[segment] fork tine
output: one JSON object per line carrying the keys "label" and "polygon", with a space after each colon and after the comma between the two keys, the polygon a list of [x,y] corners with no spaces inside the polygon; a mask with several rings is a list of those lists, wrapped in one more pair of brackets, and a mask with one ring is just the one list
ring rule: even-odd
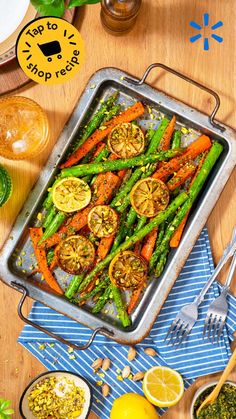
{"label": "fork tine", "polygon": [[209,324],[210,318],[209,314],[207,314],[205,320],[203,334],[203,340],[206,336],[206,332]]}
{"label": "fork tine", "polygon": [[166,341],[168,337],[172,332],[179,320],[179,319],[176,315],[176,317],[173,321],[170,327],[164,340],[165,341]]}
{"label": "fork tine", "polygon": [[[181,328],[183,324],[182,320],[180,319],[179,318],[177,324],[176,322],[176,327],[173,331],[171,336],[170,339],[169,344],[170,342],[173,346],[174,344],[174,343],[176,339],[176,338],[178,335],[178,333]],[[175,339],[173,342],[174,337]]]}
{"label": "fork tine", "polygon": [[211,334],[213,329],[214,323],[216,320],[216,316],[213,316],[213,314],[211,314],[209,322],[208,333],[208,339],[211,340]]}
{"label": "fork tine", "polygon": [[191,330],[189,326],[189,324],[187,324],[186,328],[183,334],[182,335],[182,336],[177,346],[178,347],[180,346],[185,338],[187,338]]}
{"label": "fork tine", "polygon": [[220,339],[220,337],[222,333],[225,323],[225,319],[221,319],[221,323],[219,329],[218,328],[217,339],[217,343],[219,343]]}
{"label": "fork tine", "polygon": [[212,334],[213,332],[212,339],[212,343],[214,344],[216,334],[221,323],[221,316],[217,316],[217,314],[215,317],[215,321],[212,328]]}
{"label": "fork tine", "polygon": [[175,339],[173,343],[173,346],[177,345],[178,346],[180,338],[181,339],[183,334],[185,330],[185,323],[182,321],[180,325],[180,326],[176,332],[175,337]]}

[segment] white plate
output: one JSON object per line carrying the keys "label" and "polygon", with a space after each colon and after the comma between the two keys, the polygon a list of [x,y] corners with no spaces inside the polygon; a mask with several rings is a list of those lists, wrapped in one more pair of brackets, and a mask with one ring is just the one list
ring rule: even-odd
{"label": "white plate", "polygon": [[23,20],[25,16],[29,6],[30,0],[1,0],[0,5],[0,45],[4,41],[11,35],[15,32],[18,27]]}
{"label": "white plate", "polygon": [[30,3],[30,0],[0,0],[0,65],[9,61],[15,57],[15,46],[17,38],[20,32],[24,26],[36,17],[36,11]]}

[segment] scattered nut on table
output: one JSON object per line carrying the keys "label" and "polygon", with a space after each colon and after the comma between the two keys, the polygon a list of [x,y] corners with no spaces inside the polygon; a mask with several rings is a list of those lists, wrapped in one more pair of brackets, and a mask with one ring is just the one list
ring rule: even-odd
{"label": "scattered nut on table", "polygon": [[108,384],[104,384],[102,387],[102,393],[104,397],[107,397],[108,396],[110,391],[110,386],[109,388]]}
{"label": "scattered nut on table", "polygon": [[98,370],[100,367],[101,369],[101,367],[103,363],[103,359],[101,358],[96,359],[93,363],[92,366],[92,367],[94,370]]}
{"label": "scattered nut on table", "polygon": [[128,378],[131,372],[131,368],[129,366],[125,366],[122,372],[122,376],[124,380],[125,379]]}
{"label": "scattered nut on table", "polygon": [[145,374],[146,373],[141,371],[137,373],[133,376],[133,381],[139,381],[143,379]]}
{"label": "scattered nut on table", "polygon": [[135,358],[137,353],[134,347],[130,347],[129,352],[128,350],[128,355],[127,357],[129,361],[133,361]]}
{"label": "scattered nut on table", "polygon": [[109,358],[105,358],[102,363],[102,368],[105,372],[106,371],[110,368],[111,362]]}
{"label": "scattered nut on table", "polygon": [[152,348],[146,348],[145,350],[144,348],[144,352],[149,356],[150,356],[154,357],[157,356],[157,352]]}

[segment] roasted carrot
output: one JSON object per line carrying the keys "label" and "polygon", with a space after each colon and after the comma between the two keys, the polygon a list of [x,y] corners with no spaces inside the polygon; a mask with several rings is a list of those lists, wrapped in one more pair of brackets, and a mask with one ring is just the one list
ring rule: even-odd
{"label": "roasted carrot", "polygon": [[39,271],[40,271],[48,285],[55,291],[60,294],[63,294],[63,292],[56,280],[52,274],[47,264],[47,261],[45,249],[39,248],[37,244],[40,239],[41,238],[43,233],[42,228],[38,228],[34,227],[36,228],[30,228],[30,235],[32,242],[38,266]]}
{"label": "roasted carrot", "polygon": [[117,186],[120,182],[120,178],[116,175],[111,172],[103,173],[98,175],[94,183],[94,194],[96,198],[85,208],[74,216],[69,223],[64,226],[56,233],[46,240],[42,242],[42,247],[50,248],[57,244],[64,238],[71,235],[80,230],[87,224],[88,215],[91,209],[95,205],[102,205],[108,203],[112,197],[113,193]]}
{"label": "roasted carrot", "polygon": [[134,247],[134,253],[138,256],[139,256],[142,248],[142,242],[137,242]]}
{"label": "roasted carrot", "polygon": [[131,296],[127,310],[128,315],[130,315],[133,311],[137,304],[141,293],[144,287],[144,282],[140,287],[133,291]]}
{"label": "roasted carrot", "polygon": [[105,258],[109,252],[113,243],[115,237],[116,236],[112,235],[109,237],[105,237],[101,239],[97,249],[97,256],[99,260],[101,260]]}
{"label": "roasted carrot", "polygon": [[157,237],[158,232],[158,228],[156,228],[150,232],[146,237],[144,244],[141,251],[141,255],[148,263],[151,258],[155,245]]}
{"label": "roasted carrot", "polygon": [[176,116],[174,115],[168,125],[164,132],[159,145],[158,150],[162,150],[165,151],[169,149],[170,147],[171,140],[174,130],[176,122]]}
{"label": "roasted carrot", "polygon": [[211,146],[211,141],[209,137],[205,135],[202,135],[188,147],[185,153],[178,157],[176,157],[163,164],[163,166],[156,171],[152,176],[152,177],[157,178],[163,180],[168,176],[177,171],[184,165],[187,161],[195,159],[198,155],[204,152],[210,148]]}
{"label": "roasted carrot", "polygon": [[60,245],[56,246],[54,253],[54,255],[52,261],[50,265],[50,271],[52,271],[57,267],[58,263],[58,252],[59,246]]}
{"label": "roasted carrot", "polygon": [[117,116],[116,116],[109,121],[105,123],[102,127],[96,130],[77,150],[71,155],[67,161],[59,167],[62,168],[70,167],[75,164],[79,161],[94,147],[109,134],[114,127],[118,124],[126,122],[130,122],[140,116],[144,113],[144,108],[141,102],[138,102],[132,106]]}
{"label": "roasted carrot", "polygon": [[[188,211],[176,230],[173,235],[170,241],[170,246],[171,248],[175,248],[178,247],[182,236],[185,225],[187,221],[188,217],[190,211]],[[207,152],[205,152],[201,157],[198,164],[197,169],[195,172],[194,176],[193,176],[189,186],[189,189],[198,175],[200,171],[204,161],[207,154]]]}
{"label": "roasted carrot", "polygon": [[196,166],[191,162],[187,162],[184,166],[179,169],[174,175],[167,183],[167,186],[170,191],[172,191],[183,184],[185,181],[193,175],[196,169]]}

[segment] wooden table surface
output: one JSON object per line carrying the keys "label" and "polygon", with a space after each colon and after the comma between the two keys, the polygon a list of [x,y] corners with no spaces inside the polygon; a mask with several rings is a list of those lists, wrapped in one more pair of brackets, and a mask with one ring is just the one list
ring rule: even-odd
{"label": "wooden table surface", "polygon": [[[86,58],[84,66],[73,80],[62,85],[50,86],[36,85],[32,83],[16,93],[36,100],[47,112],[51,127],[51,143],[47,150],[32,161],[16,162],[0,159],[0,163],[4,164],[11,174],[14,185],[13,197],[0,211],[0,247],[9,234],[14,221],[65,123],[68,119],[87,81],[93,72],[100,68],[109,66],[118,67],[140,77],[148,65],[154,62],[162,62],[190,76],[217,91],[221,98],[221,107],[217,117],[222,122],[236,128],[235,109],[235,50],[233,50],[233,41],[235,37],[234,0],[197,1],[179,0],[144,0],[136,26],[129,34],[123,37],[114,37],[106,33],[101,26],[99,14],[100,5],[90,6],[80,9],[76,25],[80,30],[86,45]],[[16,411],[14,418],[19,418],[18,407],[19,398],[27,383],[35,376],[44,370],[43,366],[29,353],[16,342],[23,325],[17,316],[16,309],[20,294],[0,283],[0,395],[12,400]],[[235,188],[235,176],[232,175],[210,217],[208,223],[213,254],[215,263],[219,260],[223,249],[229,239],[232,228],[235,223],[235,202],[233,195]],[[162,71],[153,71],[147,82],[207,114],[212,110],[215,101],[210,96],[171,75],[166,74]],[[211,40],[209,52],[203,51],[201,40],[191,45],[188,38],[195,33],[189,26],[191,19],[201,23],[204,12],[209,12],[211,24],[223,19],[224,25],[219,31],[224,38],[222,45]],[[163,417],[178,419],[188,418],[188,411],[193,393],[201,383],[207,381],[209,376],[198,380],[186,393],[178,405],[167,412]],[[230,375],[236,382],[236,371]],[[31,305],[30,300],[26,306],[28,311]]]}

